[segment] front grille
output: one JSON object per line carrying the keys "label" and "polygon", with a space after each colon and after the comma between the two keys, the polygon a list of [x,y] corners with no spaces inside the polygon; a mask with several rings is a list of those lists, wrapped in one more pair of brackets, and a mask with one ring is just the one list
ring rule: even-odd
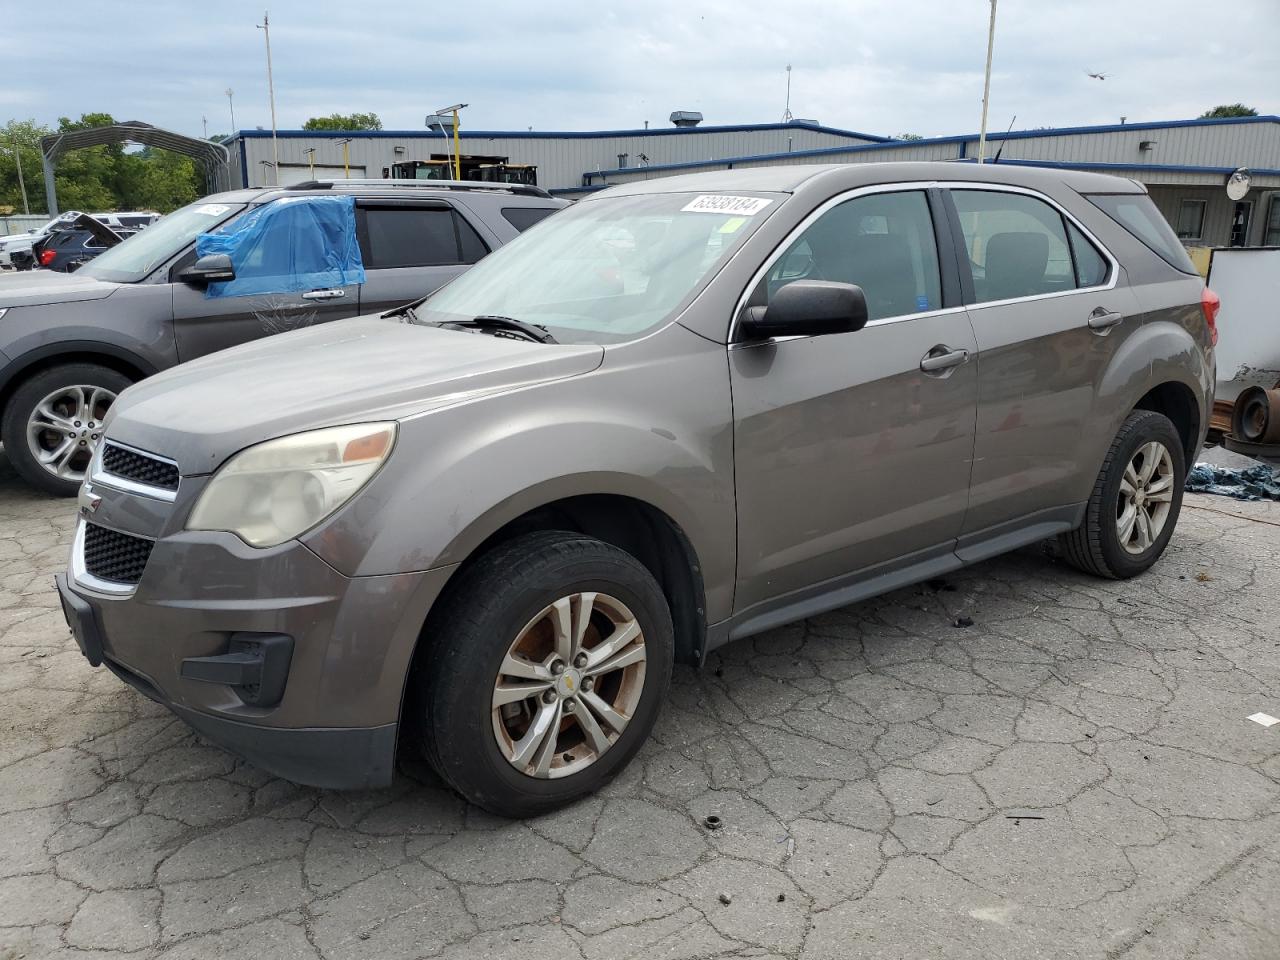
{"label": "front grille", "polygon": [[86,523],[84,534],[84,568],[90,575],[103,580],[125,584],[138,584],[153,547],[153,541],[129,535],[90,523]]}
{"label": "front grille", "polygon": [[105,472],[137,483],[172,491],[177,489],[179,484],[179,474],[177,466],[169,462],[108,442],[103,446],[102,467]]}

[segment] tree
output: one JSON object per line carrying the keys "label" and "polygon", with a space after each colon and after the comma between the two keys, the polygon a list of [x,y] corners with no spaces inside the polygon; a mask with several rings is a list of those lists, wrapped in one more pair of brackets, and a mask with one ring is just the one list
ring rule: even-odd
{"label": "tree", "polygon": [[1259,116],[1257,110],[1238,102],[1233,104],[1220,105],[1202,114],[1200,118],[1206,119],[1249,117]]}
{"label": "tree", "polygon": [[374,112],[345,114],[334,113],[327,116],[310,118],[303,125],[303,130],[334,131],[382,130],[382,122]]}

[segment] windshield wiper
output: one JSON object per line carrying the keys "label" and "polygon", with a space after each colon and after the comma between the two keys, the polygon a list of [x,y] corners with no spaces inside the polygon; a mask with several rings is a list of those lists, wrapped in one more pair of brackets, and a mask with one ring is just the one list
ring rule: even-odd
{"label": "windshield wiper", "polygon": [[501,330],[517,332],[534,341],[549,344],[556,344],[556,340],[544,326],[529,323],[505,316],[489,315],[479,315],[468,320],[447,321],[442,325],[464,327],[469,326],[492,330]]}

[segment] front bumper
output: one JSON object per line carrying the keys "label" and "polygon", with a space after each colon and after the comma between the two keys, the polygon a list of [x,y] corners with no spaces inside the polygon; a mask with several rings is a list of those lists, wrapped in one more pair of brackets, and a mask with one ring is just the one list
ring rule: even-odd
{"label": "front bumper", "polygon": [[[184,531],[185,515],[201,484],[197,477],[170,503],[93,481],[80,502],[95,501],[90,520],[81,515],[68,572],[56,578],[69,625],[90,664],[102,664],[153,700],[165,705],[208,738],[270,772],[297,782],[335,788],[375,787],[391,781],[398,723],[407,673],[426,614],[452,569],[373,577],[345,577],[296,540],[266,550],[250,548],[232,534]],[[87,523],[155,541],[137,584],[105,590],[103,582],[85,574],[83,531]],[[287,654],[277,691],[263,700],[258,687],[234,686],[226,664],[267,639],[287,638]]]}

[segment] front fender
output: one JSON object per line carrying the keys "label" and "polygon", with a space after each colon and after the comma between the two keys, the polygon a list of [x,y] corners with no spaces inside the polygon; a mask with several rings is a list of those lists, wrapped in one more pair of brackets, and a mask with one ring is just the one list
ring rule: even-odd
{"label": "front fender", "polygon": [[624,360],[620,347],[593,373],[438,410],[402,422],[396,448],[381,472],[346,508],[304,538],[306,544],[342,572],[358,576],[431,569],[463,561],[492,534],[527,512],[559,500],[582,495],[614,495],[640,501],[662,511],[684,532],[702,565],[709,620],[728,615],[732,600],[736,538],[732,468],[731,408],[724,348],[686,331],[670,335],[685,352]]}

